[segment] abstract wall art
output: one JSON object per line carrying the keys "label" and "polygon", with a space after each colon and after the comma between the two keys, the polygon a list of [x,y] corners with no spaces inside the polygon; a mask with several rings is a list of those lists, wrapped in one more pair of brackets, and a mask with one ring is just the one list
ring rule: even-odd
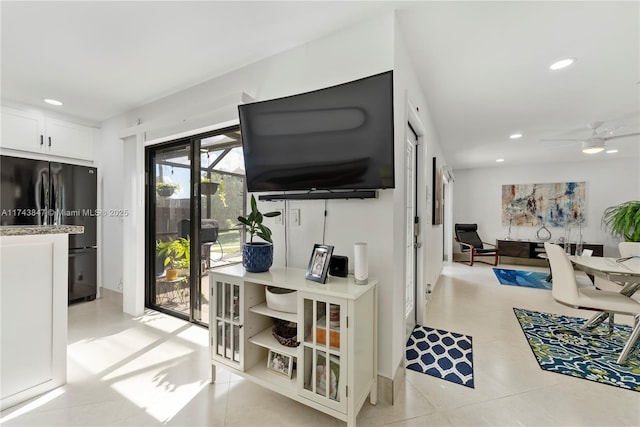
{"label": "abstract wall art", "polygon": [[571,225],[585,224],[585,182],[567,182],[563,183],[521,184],[502,185],[502,225],[507,227],[511,224],[515,226],[529,226],[542,225],[560,227]]}

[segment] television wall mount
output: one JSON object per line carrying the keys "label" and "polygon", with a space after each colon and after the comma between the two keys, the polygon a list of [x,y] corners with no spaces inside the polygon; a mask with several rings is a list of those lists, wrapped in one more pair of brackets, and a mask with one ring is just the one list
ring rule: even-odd
{"label": "television wall mount", "polygon": [[259,200],[267,201],[290,200],[316,200],[339,199],[368,199],[377,198],[378,196],[377,190],[362,190],[358,191],[333,191],[329,192],[325,191],[314,191],[302,193],[291,193],[269,194],[259,195]]}

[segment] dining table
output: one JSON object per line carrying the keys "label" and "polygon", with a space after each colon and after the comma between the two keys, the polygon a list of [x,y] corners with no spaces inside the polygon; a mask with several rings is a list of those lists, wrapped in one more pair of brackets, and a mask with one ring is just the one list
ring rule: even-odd
{"label": "dining table", "polygon": [[[620,258],[610,257],[568,256],[575,269],[581,270],[590,275],[601,277],[620,286],[620,293],[626,296],[632,296],[640,287],[640,256],[636,256]],[[589,319],[585,325],[586,328],[595,328],[609,317],[609,313],[601,312]]]}

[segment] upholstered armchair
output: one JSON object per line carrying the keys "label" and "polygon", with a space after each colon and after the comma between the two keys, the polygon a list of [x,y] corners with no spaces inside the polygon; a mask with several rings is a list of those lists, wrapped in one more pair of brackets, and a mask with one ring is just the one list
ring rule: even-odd
{"label": "upholstered armchair", "polygon": [[[477,224],[455,224],[455,241],[460,244],[460,249],[462,253],[468,253],[469,257],[468,261],[459,261],[462,262],[468,262],[471,267],[475,261],[491,265],[496,266],[499,259],[498,250],[495,245],[489,243],[483,242],[477,232]],[[479,258],[486,258],[488,257],[493,258],[493,262],[492,263]]]}

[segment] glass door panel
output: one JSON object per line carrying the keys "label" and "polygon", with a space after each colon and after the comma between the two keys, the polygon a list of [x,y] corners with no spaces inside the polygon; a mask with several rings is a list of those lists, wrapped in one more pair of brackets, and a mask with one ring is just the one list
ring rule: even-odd
{"label": "glass door panel", "polygon": [[[241,262],[240,248],[245,232],[237,227],[237,217],[244,214],[245,204],[244,163],[239,129],[235,127],[222,130],[217,134],[201,135],[147,148],[147,240],[147,266],[146,305],[206,326],[209,318],[209,297],[211,293],[207,271],[217,266]],[[234,334],[231,330],[224,333],[233,338]],[[231,355],[236,350],[230,348]]]}
{"label": "glass door panel", "polygon": [[209,288],[208,269],[233,263],[241,262],[241,242],[244,234],[237,226],[237,217],[244,214],[245,197],[244,182],[244,163],[239,130],[234,129],[223,133],[198,140],[200,192],[199,196],[200,226],[199,235],[200,257],[200,290],[197,294],[201,296],[199,303],[201,317],[194,317],[197,321],[206,322],[208,318],[208,302]]}
{"label": "glass door panel", "polygon": [[155,227],[151,230],[153,242],[155,242],[155,274],[151,281],[150,304],[183,315],[179,317],[190,317],[190,287],[191,243],[190,228],[191,206],[190,201],[191,163],[189,159],[190,147],[188,142],[154,150],[151,154],[151,166],[148,172],[154,171],[150,180],[155,191],[151,196],[152,204],[152,216],[155,220]]}

